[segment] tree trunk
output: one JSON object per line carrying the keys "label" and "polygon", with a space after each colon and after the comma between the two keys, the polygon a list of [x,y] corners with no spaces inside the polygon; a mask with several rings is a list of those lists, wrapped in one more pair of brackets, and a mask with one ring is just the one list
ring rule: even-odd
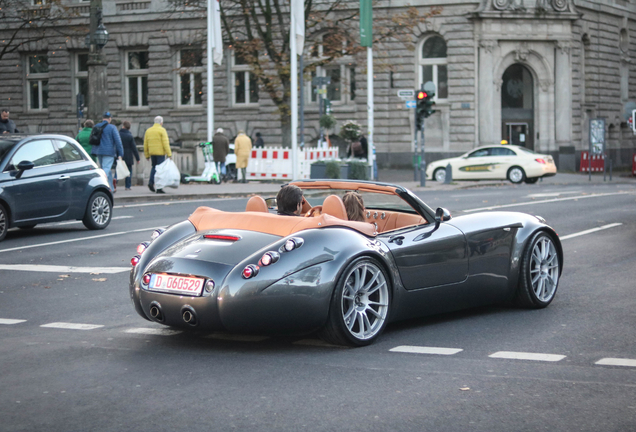
{"label": "tree trunk", "polygon": [[291,118],[288,116],[281,116],[281,141],[283,147],[287,148],[291,147]]}

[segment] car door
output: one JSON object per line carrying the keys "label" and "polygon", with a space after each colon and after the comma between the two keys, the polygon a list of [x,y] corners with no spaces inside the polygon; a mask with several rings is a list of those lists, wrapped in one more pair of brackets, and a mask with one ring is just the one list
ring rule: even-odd
{"label": "car door", "polygon": [[22,161],[29,161],[34,163],[34,168],[24,171],[19,179],[15,178],[8,191],[12,196],[16,206],[12,209],[15,222],[31,221],[40,221],[44,219],[60,217],[69,210],[70,203],[70,186],[69,177],[66,173],[62,158],[50,139],[37,138],[22,144],[13,154],[10,161],[5,170],[14,170],[18,163]]}
{"label": "car door", "polygon": [[74,213],[81,215],[85,211],[88,199],[91,192],[87,187],[91,179],[99,175],[95,169],[92,161],[87,160],[77,144],[57,138],[54,142],[64,161],[64,171],[69,177],[70,188],[71,208]]}
{"label": "car door", "polygon": [[506,179],[508,171],[511,166],[519,164],[519,158],[515,152],[509,148],[502,146],[491,148],[490,152],[492,163],[494,168],[490,178],[497,179]]}
{"label": "car door", "polygon": [[379,235],[378,239],[387,244],[394,258],[399,271],[402,282],[406,290],[416,290],[460,283],[467,279],[468,273],[468,252],[466,238],[460,230],[449,224],[441,223],[437,229],[432,225],[424,225],[416,229],[410,228]]}
{"label": "car door", "polygon": [[467,156],[460,158],[457,164],[453,168],[453,178],[460,180],[476,180],[489,178],[490,173],[492,170],[490,154],[490,148],[481,148],[470,152]]}

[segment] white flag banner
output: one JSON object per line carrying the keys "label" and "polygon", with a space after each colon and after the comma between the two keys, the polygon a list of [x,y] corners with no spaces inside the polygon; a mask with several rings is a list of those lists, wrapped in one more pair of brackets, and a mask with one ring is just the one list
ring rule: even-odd
{"label": "white flag banner", "polygon": [[295,29],[292,29],[296,37],[296,47],[298,55],[302,55],[303,51],[305,35],[305,19],[304,0],[291,0],[291,11],[294,16],[295,20]]}
{"label": "white flag banner", "polygon": [[213,19],[213,29],[214,27],[212,42],[212,46],[214,50],[213,57],[214,63],[221,65],[223,58],[223,44],[221,27],[220,10],[220,5],[218,0],[213,0],[214,4],[212,9]]}

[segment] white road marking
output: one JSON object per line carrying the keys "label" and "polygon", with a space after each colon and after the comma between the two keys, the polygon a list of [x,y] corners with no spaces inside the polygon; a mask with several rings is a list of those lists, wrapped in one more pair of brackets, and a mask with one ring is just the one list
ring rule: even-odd
{"label": "white road marking", "polygon": [[494,358],[510,359],[519,360],[543,361],[550,362],[556,362],[561,360],[565,358],[565,355],[548,354],[540,353],[514,352],[503,351],[499,351],[488,356]]}
{"label": "white road marking", "polygon": [[220,333],[216,333],[205,336],[205,338],[212,339],[233,341],[246,342],[258,342],[263,341],[269,339],[269,336],[251,335],[230,334]]}
{"label": "white road marking", "polygon": [[561,241],[572,238],[592,233],[622,225],[622,223],[612,223],[614,224],[610,224],[595,228],[575,233],[564,236],[560,236],[559,238]]}
{"label": "white road marking", "polygon": [[19,323],[26,322],[26,320],[14,319],[4,319],[0,318],[0,324],[9,325],[17,324]]}
{"label": "white road marking", "polygon": [[176,330],[172,330],[165,328],[133,328],[123,331],[126,333],[135,334],[154,335],[169,336],[179,334],[183,332]]}
{"label": "white road marking", "polygon": [[[50,223],[40,225],[42,226],[61,226],[65,225],[78,224],[82,223],[82,221],[66,221],[68,222]],[[111,220],[115,220],[124,219],[134,218],[134,216],[115,216],[117,217],[112,217]]]}
{"label": "white road marking", "polygon": [[444,355],[453,355],[463,351],[463,349],[451,348],[434,347],[416,346],[399,346],[388,350],[391,352],[397,352],[408,353],[421,354]]}
{"label": "white road marking", "polygon": [[636,360],[632,359],[618,358],[604,358],[594,363],[597,365],[620,366],[631,367],[636,367]]}
{"label": "white road marking", "polygon": [[39,327],[52,328],[66,329],[79,330],[92,330],[98,328],[104,327],[103,325],[83,324],[75,323],[56,322],[43,325]]}
{"label": "white road marking", "polygon": [[55,245],[74,242],[90,240],[101,238],[114,236],[121,235],[138,232],[148,231],[152,231],[160,227],[153,227],[151,228],[145,228],[134,230],[119,232],[105,234],[78,238],[38,244],[22,246],[13,248],[4,249],[0,249],[0,253],[33,248]]}
{"label": "white road marking", "polygon": [[570,194],[579,193],[582,191],[565,191],[561,192],[543,193],[530,194],[525,197],[531,198],[548,197],[552,197],[559,196],[565,194]]}
{"label": "white road marking", "polygon": [[133,204],[122,204],[124,205],[113,206],[114,209],[122,208],[126,208],[143,207],[150,206],[171,205],[188,203],[205,202],[223,201],[232,200],[236,200],[245,199],[245,197],[239,197],[237,198],[220,198],[200,199],[190,200],[184,199],[177,201],[164,201],[143,203]]}
{"label": "white road marking", "polygon": [[65,266],[43,265],[30,265],[26,264],[4,265],[0,265],[0,270],[20,271],[41,272],[66,273],[112,274],[130,271],[130,267],[83,267]]}
{"label": "white road marking", "polygon": [[573,197],[559,198],[544,200],[509,204],[494,206],[464,210],[462,211],[466,213],[504,208],[533,205],[556,202],[565,201],[578,200],[580,199],[595,198],[611,196],[627,194],[633,194],[629,191],[624,191],[622,192],[600,194],[596,194],[580,196]]}

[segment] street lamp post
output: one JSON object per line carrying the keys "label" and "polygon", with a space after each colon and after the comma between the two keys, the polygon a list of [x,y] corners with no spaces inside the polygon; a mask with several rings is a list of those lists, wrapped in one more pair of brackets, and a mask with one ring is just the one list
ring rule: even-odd
{"label": "street lamp post", "polygon": [[107,67],[107,61],[102,49],[110,39],[108,33],[102,22],[102,0],[91,0],[90,5],[90,31],[86,38],[85,44],[89,49],[89,56],[87,64],[88,68],[88,117],[96,122],[100,121],[103,113],[108,110]]}

